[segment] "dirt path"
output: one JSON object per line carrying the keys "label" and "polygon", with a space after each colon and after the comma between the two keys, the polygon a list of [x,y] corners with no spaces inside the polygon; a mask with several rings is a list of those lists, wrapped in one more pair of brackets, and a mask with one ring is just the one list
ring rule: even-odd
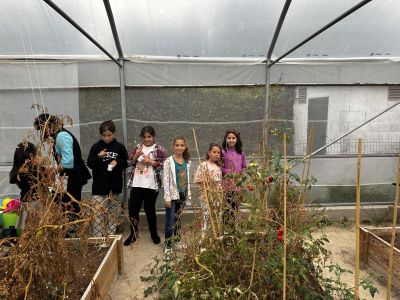
{"label": "dirt path", "polygon": [[[152,267],[154,264],[154,256],[163,257],[163,243],[156,245],[152,242],[150,235],[147,228],[140,227],[140,239],[134,243],[129,247],[124,247],[124,273],[120,275],[112,288],[111,293],[112,300],[131,300],[144,299],[144,289],[152,284],[141,281],[140,276],[148,276]],[[123,235],[124,240],[128,236],[128,232],[126,230]],[[161,230],[158,231],[163,242],[163,235]],[[148,297],[145,299],[155,299],[155,297]]]}
{"label": "dirt path", "polygon": [[[130,247],[124,247],[124,259],[125,267],[124,274],[119,276],[112,289],[111,294],[113,300],[140,299],[144,299],[144,289],[151,284],[140,281],[140,276],[149,276],[151,268],[154,264],[154,257],[163,257],[163,242],[159,245],[154,245],[151,239],[147,227],[140,227],[140,239]],[[353,227],[349,228],[335,227],[327,227],[322,230],[327,236],[330,241],[328,248],[332,253],[333,262],[337,263],[341,266],[354,272],[355,252],[355,231]],[[386,292],[385,281],[374,275],[374,285],[379,289],[379,294],[372,298],[368,292],[360,289],[360,296],[362,299],[386,299]],[[343,274],[343,281],[350,284],[354,282],[354,274]],[[360,276],[365,276],[369,273],[365,270],[361,270]],[[393,294],[393,299],[400,299],[400,294]],[[158,229],[162,240],[163,240],[162,230]],[[156,299],[154,295],[145,299]],[[124,231],[124,239],[129,234]]]}

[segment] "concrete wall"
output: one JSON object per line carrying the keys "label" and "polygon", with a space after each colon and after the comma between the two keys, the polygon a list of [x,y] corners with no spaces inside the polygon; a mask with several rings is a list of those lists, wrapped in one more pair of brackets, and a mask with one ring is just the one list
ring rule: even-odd
{"label": "concrete wall", "polygon": [[[394,103],[388,100],[388,86],[307,86],[307,103],[295,103],[293,108],[294,112],[295,142],[295,153],[300,155],[304,153],[304,148],[302,145],[307,139],[308,117],[307,119],[309,99],[324,97],[329,97],[327,128],[327,142],[335,139],[368,119]],[[348,136],[345,140],[355,140],[360,137],[366,140],[377,140],[384,141],[400,139],[400,107],[395,107],[380,117]],[[354,146],[345,141],[327,149],[327,154],[334,154],[339,153],[344,154],[349,153],[354,150]],[[375,152],[379,153],[379,147],[375,147]],[[400,149],[392,149],[393,153]]]}

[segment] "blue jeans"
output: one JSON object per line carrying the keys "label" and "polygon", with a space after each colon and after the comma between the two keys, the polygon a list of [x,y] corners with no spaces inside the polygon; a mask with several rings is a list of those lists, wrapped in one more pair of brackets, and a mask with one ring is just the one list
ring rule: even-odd
{"label": "blue jeans", "polygon": [[181,214],[186,198],[184,193],[179,193],[180,199],[174,200],[171,201],[171,208],[166,208],[166,212],[165,235],[165,239],[166,247],[172,247],[173,242],[179,241],[181,237]]}

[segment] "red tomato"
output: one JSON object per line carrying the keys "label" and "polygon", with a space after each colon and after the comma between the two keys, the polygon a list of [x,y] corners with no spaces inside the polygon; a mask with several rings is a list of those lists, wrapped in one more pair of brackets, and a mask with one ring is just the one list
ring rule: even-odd
{"label": "red tomato", "polygon": [[247,186],[247,187],[249,191],[253,191],[254,190],[254,186],[250,185]]}
{"label": "red tomato", "polygon": [[283,240],[283,236],[282,235],[278,235],[278,241],[282,242],[281,241]]}
{"label": "red tomato", "polygon": [[267,179],[269,183],[273,182],[274,179],[273,176],[272,177],[271,175],[267,177]]}

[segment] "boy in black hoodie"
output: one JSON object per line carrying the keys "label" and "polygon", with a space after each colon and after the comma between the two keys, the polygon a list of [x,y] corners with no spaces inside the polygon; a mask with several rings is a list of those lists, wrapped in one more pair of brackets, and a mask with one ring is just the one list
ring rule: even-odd
{"label": "boy in black hoodie", "polygon": [[118,194],[122,193],[123,179],[123,171],[128,165],[128,154],[124,145],[120,143],[114,138],[115,126],[111,119],[102,123],[99,128],[101,139],[91,147],[87,162],[88,166],[92,169],[93,178],[92,191],[92,200],[99,210],[107,208],[107,215],[100,215],[95,221],[93,225],[93,236],[104,236],[107,234],[115,234],[119,212],[120,205],[118,201]]}

